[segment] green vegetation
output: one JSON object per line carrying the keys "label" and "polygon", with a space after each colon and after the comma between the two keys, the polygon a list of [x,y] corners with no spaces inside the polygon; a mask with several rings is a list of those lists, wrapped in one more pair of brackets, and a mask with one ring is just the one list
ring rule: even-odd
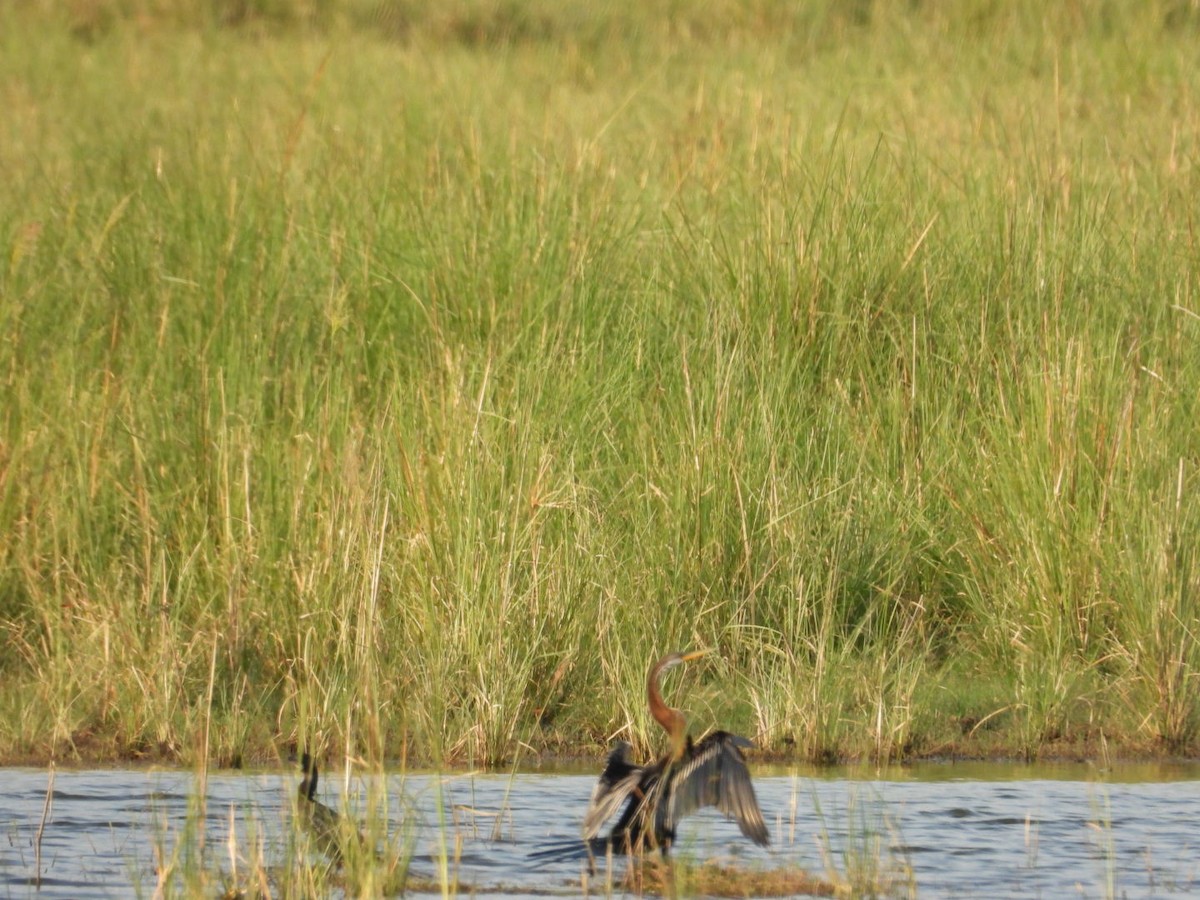
{"label": "green vegetation", "polygon": [[[481,856],[520,858],[524,842],[513,838],[511,813],[506,801],[496,810],[443,806],[442,777],[432,779],[434,810],[422,809],[419,799],[401,796],[399,813],[388,801],[388,777],[373,776],[354,784],[338,813],[339,840],[329,843],[313,828],[302,798],[280,809],[230,805],[214,816],[203,773],[198,773],[183,816],[161,815],[150,838],[155,866],[133,881],[138,896],[247,898],[252,897],[311,898],[343,893],[357,898],[408,895],[475,896],[476,892],[542,894],[549,896],[611,896],[732,897],[816,896],[859,897],[900,896],[912,881],[898,882],[896,860],[886,844],[873,844],[874,857],[829,859],[823,876],[812,875],[792,862],[770,867],[729,858],[701,860],[679,846],[669,861],[654,854],[628,858],[622,855],[597,858],[591,871],[581,856],[578,871],[566,876],[541,874],[532,885],[479,882],[488,868],[478,866]],[[851,820],[849,840],[863,844],[875,836],[855,831],[873,827],[863,816]],[[271,829],[269,819],[282,815],[282,829]],[[819,838],[827,849],[830,837],[823,826]],[[418,854],[419,837],[426,844]],[[491,821],[481,830],[480,820]]]}
{"label": "green vegetation", "polygon": [[598,896],[611,897],[618,893],[622,896],[709,897],[752,898],[809,896],[828,897],[856,897],[901,896],[883,882],[869,885],[861,891],[849,883],[843,884],[812,875],[796,867],[762,869],[712,861],[700,863],[679,858],[667,862],[655,857],[642,857],[627,863],[622,878],[618,881],[612,877],[611,869],[604,868],[605,879],[592,880],[585,875],[580,884],[587,894],[594,886]]}
{"label": "green vegetation", "polygon": [[[162,820],[151,838],[155,859],[153,897],[218,897],[230,899],[245,897],[311,898],[329,896],[340,891],[355,897],[397,896],[406,890],[454,892],[454,885],[409,877],[409,865],[419,825],[406,818],[389,826],[386,779],[374,779],[362,794],[364,827],[360,832],[354,811],[348,809],[336,822],[341,833],[331,845],[325,835],[306,826],[311,821],[302,800],[286,813],[290,826],[272,837],[264,826],[263,813],[250,805],[240,810],[230,807],[216,826],[208,816],[204,773],[200,775],[189,798],[187,815],[173,830]],[[330,854],[331,846],[342,848]],[[143,892],[149,885],[138,885]]]}
{"label": "green vegetation", "polygon": [[1196,203],[1200,190],[1200,8],[1188,0],[1110,0],[1094,4],[825,0],[612,1],[132,0],[23,1],[0,8],[0,536],[0,757],[266,758],[314,730],[367,761],[491,762],[542,751],[595,753],[614,733],[657,746],[642,694],[648,662],[672,648],[714,647],[719,653],[667,686],[697,723],[739,728],[772,752],[813,760],[928,755],[1195,752],[1200,742],[1200,443],[1200,311]]}

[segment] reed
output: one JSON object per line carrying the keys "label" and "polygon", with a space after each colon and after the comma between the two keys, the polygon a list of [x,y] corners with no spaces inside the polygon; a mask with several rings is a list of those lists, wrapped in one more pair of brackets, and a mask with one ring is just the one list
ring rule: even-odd
{"label": "reed", "polygon": [[890,2],[605,4],[455,0],[447,3],[83,0],[66,6],[31,0],[0,9],[0,81],[8,126],[0,140],[0,554],[0,758],[271,759],[315,728],[348,759],[492,763],[543,750],[595,753],[616,734],[647,750],[658,739],[643,704],[646,664],[666,650],[702,646],[719,650],[684,686],[691,717],[750,732],[767,751],[812,759],[957,753],[1194,752],[1198,745],[1195,397],[1200,396],[1194,229],[1200,86],[1191,54],[1200,20],[1187,2],[1113,2],[1100,7]]}
{"label": "reed", "polygon": [[[390,821],[387,777],[375,777],[358,786],[363,789],[343,794],[337,809],[329,808],[322,820],[326,830],[315,828],[308,798],[283,805],[283,820],[271,827],[255,804],[248,801],[242,808],[231,805],[226,814],[205,813],[208,803],[203,776],[198,774],[188,801],[187,813],[169,824],[163,816],[149,836],[155,859],[153,897],[219,897],[274,896],[286,898],[316,897],[342,892],[356,896],[397,896],[421,880],[409,878],[409,865],[420,825],[410,814]],[[134,880],[139,891],[148,887]]]}
{"label": "reed", "polygon": [[[891,821],[878,798],[863,797],[853,793],[847,799],[847,807],[825,813],[814,794],[813,802],[822,826],[816,837],[825,866],[827,883],[834,887],[833,894],[840,897],[918,897],[918,886],[910,862],[897,847],[903,847],[896,824]],[[835,851],[834,833],[841,833],[840,847]]]}

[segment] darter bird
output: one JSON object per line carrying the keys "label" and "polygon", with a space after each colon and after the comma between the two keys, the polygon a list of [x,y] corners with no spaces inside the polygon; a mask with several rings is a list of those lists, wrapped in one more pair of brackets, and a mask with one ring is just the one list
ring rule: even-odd
{"label": "darter bird", "polygon": [[[720,730],[711,732],[695,743],[687,732],[687,722],[682,712],[666,705],[660,692],[659,677],[666,671],[704,655],[708,650],[686,653],[672,653],[658,660],[650,669],[647,681],[647,696],[651,713],[671,739],[667,753],[654,762],[639,766],[632,762],[630,744],[622,740],[610,753],[584,817],[583,835],[590,848],[629,853],[655,848],[667,855],[676,835],[676,826],[682,818],[704,807],[713,806],[737,822],[743,834],[762,847],[768,845],[770,840],[741,749],[754,747],[748,739]],[[624,809],[606,839],[598,836],[602,827],[624,803]]]}

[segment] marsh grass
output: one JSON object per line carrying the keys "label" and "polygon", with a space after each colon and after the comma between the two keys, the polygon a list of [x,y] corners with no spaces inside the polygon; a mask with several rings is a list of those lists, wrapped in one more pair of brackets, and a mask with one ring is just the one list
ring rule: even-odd
{"label": "marsh grass", "polygon": [[[328,896],[338,891],[354,896],[397,896],[410,887],[430,887],[419,879],[409,880],[409,865],[421,825],[408,809],[398,821],[389,817],[388,778],[366,779],[362,793],[343,792],[337,807],[337,828],[328,841],[319,840],[305,824],[304,812],[295,808],[296,792],[288,790],[290,801],[279,808],[283,820],[271,828],[255,805],[240,808],[233,804],[219,813],[208,808],[203,775],[198,775],[189,796],[186,813],[171,827],[160,817],[151,840],[155,861],[153,897],[250,896],[293,898]],[[141,875],[133,883],[141,884]]]}
{"label": "marsh grass", "polygon": [[1172,2],[1079,6],[877,3],[518,4],[472,0],[444,4],[86,1],[8,5],[0,14],[0,80],[8,127],[1,143],[0,404],[0,755],[153,758],[233,764],[297,745],[308,722],[350,757],[492,764],[525,749],[592,751],[619,734],[648,752],[656,739],[642,699],[646,666],[658,653],[689,645],[720,651],[674,686],[694,719],[748,732],[768,750],[817,760],[987,750],[1034,756],[1103,739],[1115,749],[1193,752],[1197,738],[1197,309],[1193,203],[1199,130],[1192,5]]}
{"label": "marsh grass", "polygon": [[[917,897],[917,886],[915,876],[907,859],[898,856],[892,847],[904,844],[899,840],[895,824],[889,820],[883,803],[851,792],[845,809],[825,811],[813,792],[811,802],[822,824],[816,838],[825,866],[825,882],[833,887],[834,895],[844,897]],[[840,833],[840,840],[834,841],[832,831]]]}
{"label": "marsh grass", "polygon": [[1120,895],[1117,876],[1117,856],[1116,843],[1113,828],[1113,818],[1110,796],[1101,788],[1090,797],[1093,811],[1092,817],[1088,824],[1089,832],[1089,842],[1093,848],[1093,852],[1102,867],[1102,895],[1106,898],[1114,898]]}
{"label": "marsh grass", "polygon": [[[629,865],[620,884],[621,889],[636,896],[705,897],[735,897],[848,896],[834,883],[793,867],[758,868],[715,861],[699,862],[677,858],[668,863],[659,860],[647,859]],[[612,897],[614,885],[609,885],[606,895]]]}

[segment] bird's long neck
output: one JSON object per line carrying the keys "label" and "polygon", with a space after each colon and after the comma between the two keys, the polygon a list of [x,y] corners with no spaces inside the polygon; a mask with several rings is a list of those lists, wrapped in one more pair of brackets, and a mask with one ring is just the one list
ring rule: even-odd
{"label": "bird's long neck", "polygon": [[647,694],[650,711],[656,720],[668,733],[671,743],[671,760],[678,760],[683,754],[686,738],[687,722],[681,711],[667,706],[662,697],[658,683],[659,675],[670,659],[666,657],[652,667],[647,680]]}
{"label": "bird's long neck", "polygon": [[299,792],[301,799],[312,801],[315,796],[317,781],[317,767],[315,761],[312,760],[309,754],[305,752],[302,757],[302,768],[304,776],[299,788]]}

